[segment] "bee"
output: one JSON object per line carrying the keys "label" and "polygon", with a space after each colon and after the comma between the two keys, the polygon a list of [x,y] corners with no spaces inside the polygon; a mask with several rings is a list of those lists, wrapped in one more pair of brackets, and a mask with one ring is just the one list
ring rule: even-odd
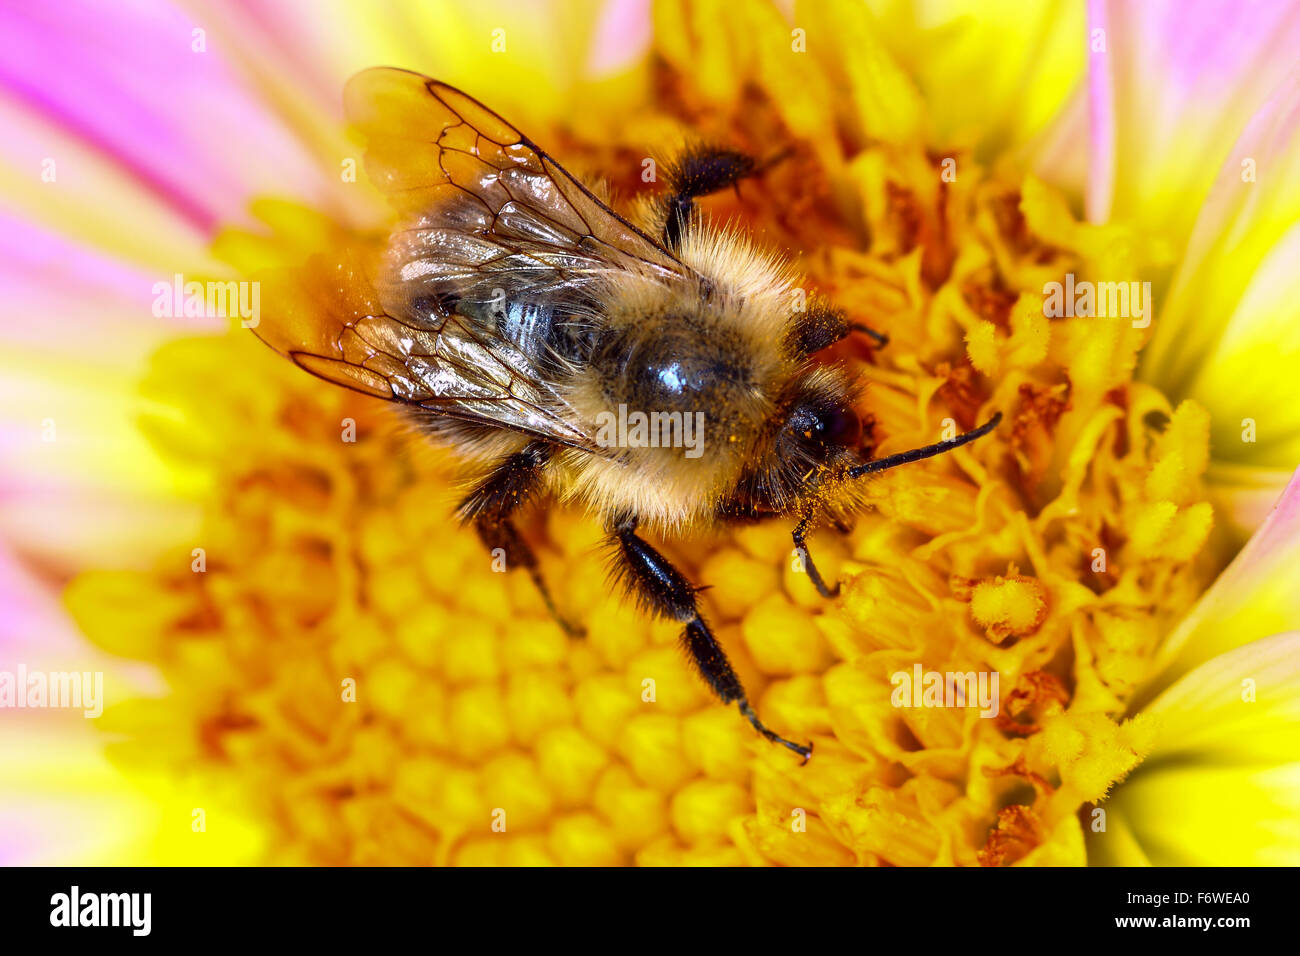
{"label": "bee", "polygon": [[858,331],[884,345],[885,337],[818,299],[797,310],[794,278],[784,263],[759,251],[740,231],[709,225],[695,201],[762,171],[762,164],[744,153],[718,146],[692,146],[666,166],[667,193],[630,218],[615,211],[514,126],[463,92],[417,73],[381,67],[356,75],[345,88],[346,113],[366,140],[365,171],[395,209],[395,228],[374,241],[353,243],[318,256],[294,273],[283,296],[266,295],[257,335],[314,376],[402,406],[428,437],[457,451],[475,472],[457,512],[490,549],[503,548],[510,566],[526,568],[554,617],[564,623],[540,573],[536,556],[513,522],[521,508],[545,500],[576,504],[601,520],[608,535],[614,580],[644,611],[682,624],[682,645],[714,695],[737,709],[762,736],[808,759],[812,748],[785,738],[765,726],[699,607],[697,587],[640,534],[644,530],[667,537],[706,527],[780,516],[794,520],[793,546],[820,595],[835,597],[808,554],[807,537],[815,524],[843,524],[863,503],[863,477],[955,449],[992,431],[1002,415],[950,440],[874,460],[864,453],[854,383],[843,366],[814,360],[815,354]]}

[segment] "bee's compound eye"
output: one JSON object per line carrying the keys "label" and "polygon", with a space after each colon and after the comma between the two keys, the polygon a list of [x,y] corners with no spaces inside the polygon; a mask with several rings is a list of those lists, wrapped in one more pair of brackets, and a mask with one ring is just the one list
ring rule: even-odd
{"label": "bee's compound eye", "polygon": [[838,407],[829,411],[823,418],[823,440],[830,444],[846,447],[855,447],[862,437],[862,427],[860,419],[852,408]]}
{"label": "bee's compound eye", "polygon": [[855,412],[850,408],[842,405],[818,402],[805,404],[795,408],[788,421],[788,427],[805,441],[824,448],[830,446],[855,447],[862,437],[862,424]]}

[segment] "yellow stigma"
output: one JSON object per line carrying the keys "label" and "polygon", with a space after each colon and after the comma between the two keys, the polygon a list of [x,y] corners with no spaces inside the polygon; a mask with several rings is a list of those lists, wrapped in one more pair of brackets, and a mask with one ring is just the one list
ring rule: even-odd
{"label": "yellow stigma", "polygon": [[1001,577],[977,583],[970,597],[972,618],[986,630],[990,638],[999,642],[1009,636],[1023,636],[1033,633],[1043,622],[1048,612],[1046,598],[1042,586],[1032,579],[1016,575],[1005,579]]}

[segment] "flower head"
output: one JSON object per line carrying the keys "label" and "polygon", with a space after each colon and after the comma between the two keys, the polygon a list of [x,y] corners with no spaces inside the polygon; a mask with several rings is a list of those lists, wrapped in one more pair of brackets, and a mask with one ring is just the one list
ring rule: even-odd
{"label": "flower head", "polygon": [[[173,341],[155,350],[139,386],[151,409],[141,426],[167,473],[185,475],[197,522],[132,562],[97,557],[66,589],[67,607],[95,647],[157,669],[163,688],[111,705],[99,724],[115,736],[111,757],[159,819],[156,835],[134,847],[139,859],[318,863],[976,865],[1085,863],[1097,807],[1114,806],[1126,847],[1151,841],[1143,812],[1170,784],[1155,759],[1203,743],[1188,715],[1211,643],[1204,604],[1178,629],[1231,553],[1213,534],[1222,427],[1211,393],[1144,372],[1144,346],[1171,334],[1159,323],[1055,309],[1052,286],[1157,276],[1162,317],[1191,311],[1191,292],[1162,292],[1186,238],[1186,221],[1125,213],[1146,190],[1119,156],[1083,197],[1084,73],[1084,13],[1077,5],[1043,4],[1033,17],[996,6],[985,18],[886,13],[849,3],[779,4],[659,3],[646,21],[638,4],[610,3],[589,38],[559,6],[540,26],[501,10],[506,45],[553,43],[547,58],[492,64],[490,22],[419,24],[403,48],[365,32],[351,63],[264,80],[269,109],[328,174],[353,157],[320,108],[347,70],[388,60],[448,74],[576,171],[604,173],[627,199],[646,192],[643,159],[662,144],[702,136],[762,155],[790,148],[760,179],[704,205],[795,262],[809,288],[891,338],[886,350],[849,340],[832,353],[863,383],[860,404],[876,457],[949,438],[1002,410],[1004,425],[980,443],[869,479],[851,529],[821,529],[812,540],[822,574],[845,585],[838,601],[821,599],[790,547],[790,525],[769,522],[663,546],[704,590],[700,599],[766,724],[816,747],[808,765],[766,743],[709,694],[677,646],[679,626],[645,619],[607,588],[597,528],[577,507],[539,509],[526,526],[561,606],[587,629],[583,640],[564,635],[525,576],[505,573],[449,516],[458,490],[455,463],[403,429],[383,406],[307,377],[240,330]],[[277,189],[262,169],[243,189],[282,195],[250,207],[180,202],[191,222],[215,230],[202,269],[252,270],[371,215],[364,184],[307,172]],[[1099,153],[1127,130],[1101,117],[1094,88],[1092,147]],[[1117,65],[1100,86],[1119,103],[1132,86]],[[1264,684],[1289,688],[1274,637]],[[213,20],[269,44],[277,27]],[[1297,626],[1288,606],[1255,637]]]}

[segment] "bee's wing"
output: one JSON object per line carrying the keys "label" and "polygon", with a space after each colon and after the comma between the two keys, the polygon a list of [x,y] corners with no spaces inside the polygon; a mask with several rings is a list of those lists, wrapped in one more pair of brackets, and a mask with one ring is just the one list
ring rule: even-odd
{"label": "bee's wing", "polygon": [[371,396],[425,409],[440,415],[513,430],[596,453],[604,453],[533,370],[534,364],[508,343],[482,335],[472,322],[455,315],[429,315],[419,322],[386,313],[372,281],[383,250],[356,245],[310,259],[304,267],[263,280],[265,309],[254,333],[313,375]]}
{"label": "bee's wing", "polygon": [[[457,212],[454,218],[441,224],[481,236],[550,242],[563,238],[563,245],[609,267],[646,268],[671,274],[684,274],[684,266],[654,240],[609,208],[517,129],[465,93],[419,74],[391,68],[366,70],[350,79],[344,94],[348,117],[367,140],[365,165],[371,179],[400,211],[425,222],[435,222],[444,208]],[[540,234],[529,228],[540,224],[551,228]]]}
{"label": "bee's wing", "polygon": [[659,244],[612,211],[512,126],[460,91],[414,73],[388,68],[368,70],[351,79],[344,94],[349,117],[367,139],[366,172],[404,217],[387,250],[353,248],[315,260],[296,275],[256,330],[260,337],[315,375],[376,397],[416,405],[447,416],[516,430],[596,453],[604,453],[553,387],[553,373],[535,352],[526,354],[496,331],[487,303],[520,303],[528,309],[564,305],[576,325],[598,315],[588,292],[608,275],[629,270],[669,282],[684,280],[691,272]]}

